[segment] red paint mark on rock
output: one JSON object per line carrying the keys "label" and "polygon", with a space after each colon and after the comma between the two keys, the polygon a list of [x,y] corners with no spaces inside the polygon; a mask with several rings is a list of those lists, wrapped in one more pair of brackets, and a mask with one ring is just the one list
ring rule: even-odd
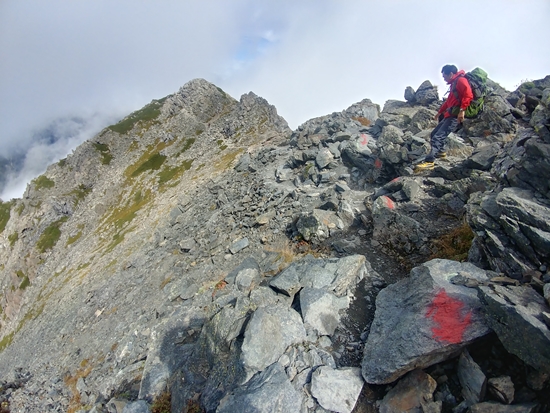
{"label": "red paint mark on rock", "polygon": [[396,182],[400,180],[401,178],[402,177],[397,177],[393,179],[389,182]]}
{"label": "red paint mark on rock", "polygon": [[386,196],[382,196],[382,197],[384,201],[386,206],[390,209],[395,209],[395,204],[390,198]]}
{"label": "red paint mark on rock", "polygon": [[432,319],[435,324],[432,328],[432,337],[438,341],[445,342],[452,344],[456,344],[462,342],[464,333],[466,329],[471,323],[472,310],[464,315],[464,303],[457,299],[450,297],[444,290],[440,290],[436,295],[429,306],[426,316]]}
{"label": "red paint mark on rock", "polygon": [[368,136],[365,134],[361,134],[361,139],[360,144],[364,146],[368,144]]}
{"label": "red paint mark on rock", "polygon": [[374,162],[374,164],[375,168],[380,169],[382,166],[382,162],[378,157]]}

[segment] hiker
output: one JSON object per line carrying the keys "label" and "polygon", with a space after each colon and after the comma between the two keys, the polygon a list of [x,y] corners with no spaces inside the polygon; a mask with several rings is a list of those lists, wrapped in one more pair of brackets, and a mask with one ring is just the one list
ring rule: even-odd
{"label": "hiker", "polygon": [[473,93],[468,80],[464,77],[465,73],[463,70],[458,71],[457,67],[453,65],[444,65],[441,71],[443,78],[450,86],[450,92],[448,97],[438,111],[434,118],[438,120],[442,114],[443,118],[438,124],[431,133],[431,151],[425,158],[424,162],[420,163],[415,167],[415,171],[419,171],[433,169],[435,158],[443,158],[447,155],[444,149],[448,135],[456,130],[459,123],[463,122],[466,110],[473,98]]}

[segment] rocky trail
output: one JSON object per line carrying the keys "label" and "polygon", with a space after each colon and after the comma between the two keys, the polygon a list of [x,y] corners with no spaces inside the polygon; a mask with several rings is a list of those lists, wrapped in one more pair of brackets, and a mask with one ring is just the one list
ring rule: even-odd
{"label": "rocky trail", "polygon": [[437,159],[434,170],[414,175],[413,168],[429,150],[429,136],[440,101],[436,88],[426,81],[415,90],[407,87],[404,101],[387,101],[382,109],[367,98],[340,112],[309,120],[293,132],[268,102],[250,92],[237,100],[203,79],[192,80],[173,95],[157,100],[106,129],[29,184],[23,198],[1,203],[0,229],[0,399],[2,412],[156,413],[173,412],[327,412],[540,413],[550,411],[550,271],[550,75],[508,92],[493,81],[484,112],[449,137],[446,159]]}

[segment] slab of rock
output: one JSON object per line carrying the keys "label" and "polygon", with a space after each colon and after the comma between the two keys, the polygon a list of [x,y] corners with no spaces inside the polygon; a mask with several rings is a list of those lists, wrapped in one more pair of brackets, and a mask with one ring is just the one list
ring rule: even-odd
{"label": "slab of rock", "polygon": [[322,148],[318,153],[315,159],[317,166],[321,169],[325,168],[327,166],[334,160],[334,156],[328,148]]}
{"label": "slab of rock", "polygon": [[471,264],[447,260],[435,259],[413,269],[409,278],[400,281],[382,290],[376,300],[376,313],[365,345],[362,366],[363,376],[368,383],[377,384],[391,383],[415,368],[423,368],[444,360],[453,355],[458,354],[463,347],[490,332],[485,320],[480,302],[475,289],[453,284],[449,281],[458,275],[486,282],[489,278],[485,272]]}
{"label": "slab of rock", "polygon": [[216,411],[218,413],[268,413],[291,412],[299,412],[302,404],[302,393],[297,391],[290,382],[282,366],[278,363],[274,363],[263,371],[258,373],[254,376],[244,385],[240,387],[221,401]]}
{"label": "slab of rock", "polygon": [[303,320],[317,331],[319,335],[332,335],[340,322],[340,316],[339,311],[344,308],[347,308],[349,303],[347,297],[338,298],[333,294],[322,289],[306,288],[300,290],[300,303]]}
{"label": "slab of rock", "polygon": [[352,255],[337,259],[324,260],[318,259],[305,259],[301,261],[295,262],[273,278],[268,284],[273,288],[291,297],[293,297],[301,288],[308,287],[329,291],[340,297],[348,294],[367,273],[373,272],[363,255]]}
{"label": "slab of rock", "polygon": [[[321,366],[313,372],[311,380],[311,393],[323,408],[332,411],[344,413],[351,413],[361,392],[364,383],[359,368],[351,368],[334,369],[328,366]],[[289,412],[292,410],[284,410]]]}
{"label": "slab of rock", "polygon": [[281,304],[268,307],[262,307],[257,309],[252,316],[246,328],[243,341],[241,359],[249,375],[253,374],[264,369],[278,360],[288,346],[305,341],[306,333],[301,317],[296,311]]}
{"label": "slab of rock", "polygon": [[481,402],[485,396],[487,383],[487,379],[479,366],[471,357],[467,350],[464,350],[459,357],[458,368],[457,372],[460,383],[462,387],[462,395],[467,402],[471,405]]}
{"label": "slab of rock", "polygon": [[467,413],[534,413],[538,412],[538,405],[535,403],[531,403],[512,405],[505,405],[494,402],[484,402],[471,406],[467,411]]}
{"label": "slab of rock", "polygon": [[417,412],[425,411],[424,406],[433,402],[433,394],[437,386],[436,382],[431,376],[420,370],[414,370],[409,373],[397,383],[395,387],[389,391],[383,399],[380,405],[380,413],[386,413]]}
{"label": "slab of rock", "polygon": [[546,373],[550,373],[550,330],[543,320],[543,313],[550,311],[544,298],[529,286],[502,286],[496,285],[492,286],[479,286],[480,298],[484,305],[488,325],[493,329],[508,352],[514,354],[537,370]]}
{"label": "slab of rock", "polygon": [[229,249],[232,254],[236,254],[245,248],[249,246],[249,242],[248,238],[243,238],[239,240],[238,240],[232,244],[229,248]]}

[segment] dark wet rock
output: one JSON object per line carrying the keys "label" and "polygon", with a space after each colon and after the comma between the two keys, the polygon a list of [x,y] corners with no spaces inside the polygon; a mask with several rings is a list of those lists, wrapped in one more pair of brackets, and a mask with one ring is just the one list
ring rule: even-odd
{"label": "dark wet rock", "polygon": [[467,350],[464,350],[459,357],[458,368],[458,376],[462,389],[462,395],[469,405],[472,405],[483,401],[485,397],[487,386],[487,378],[479,366],[471,357]]}
{"label": "dark wet rock", "polygon": [[438,94],[437,87],[433,86],[429,80],[426,80],[419,86],[415,94],[415,98],[416,102],[422,105],[428,105],[439,100],[439,96]]}
{"label": "dark wet rock", "polygon": [[470,198],[467,208],[469,222],[480,241],[477,245],[481,248],[481,253],[493,269],[517,279],[530,271],[535,270],[545,261],[550,252],[550,208],[538,200],[531,191],[518,188],[504,188],[499,194],[493,193],[477,194]]}
{"label": "dark wet rock", "polygon": [[500,144],[494,143],[489,145],[483,146],[475,151],[473,153],[464,163],[464,166],[468,168],[486,171],[490,169],[494,161],[500,150]]}
{"label": "dark wet rock", "polygon": [[376,312],[364,350],[362,369],[363,376],[367,382],[377,384],[390,383],[413,369],[426,367],[458,354],[463,347],[489,332],[482,313],[482,306],[477,297],[476,290],[452,284],[449,280],[461,272],[481,281],[488,280],[486,272],[468,263],[458,263],[454,261],[436,259],[413,269],[409,278],[387,287],[380,292],[376,300]]}
{"label": "dark wet rock", "polygon": [[516,355],[525,362],[541,372],[550,373],[550,330],[542,320],[542,313],[550,311],[549,307],[543,298],[529,286],[500,286],[496,285],[491,287],[479,286],[480,297],[487,315],[487,323],[498,336],[500,340],[509,352]]}

